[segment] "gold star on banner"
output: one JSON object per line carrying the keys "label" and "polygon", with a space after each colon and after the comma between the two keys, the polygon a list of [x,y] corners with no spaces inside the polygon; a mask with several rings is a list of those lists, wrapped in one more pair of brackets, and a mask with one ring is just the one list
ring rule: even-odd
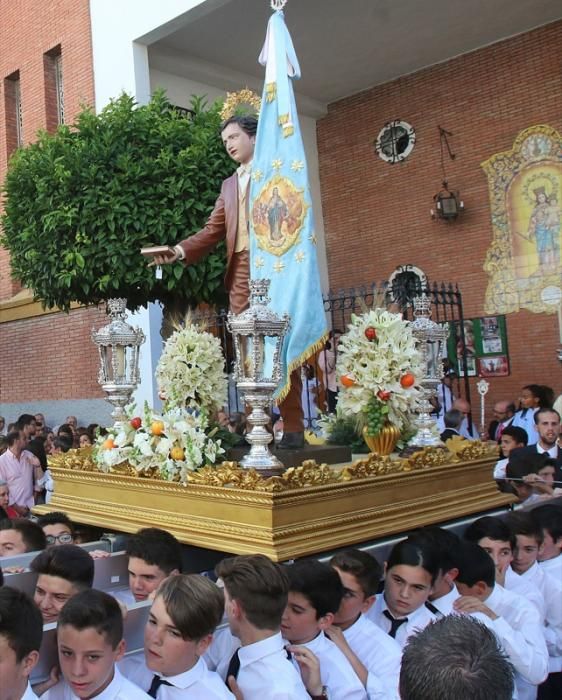
{"label": "gold star on banner", "polygon": [[271,166],[275,171],[279,171],[281,168],[283,164],[282,160],[280,159],[276,159],[272,161]]}
{"label": "gold star on banner", "polygon": [[295,260],[297,263],[301,263],[304,261],[305,257],[305,253],[301,251],[300,251],[295,254]]}
{"label": "gold star on banner", "polygon": [[253,171],[252,175],[252,179],[254,182],[258,182],[259,181],[263,178],[263,174],[261,170],[257,169],[258,170]]}
{"label": "gold star on banner", "polygon": [[263,258],[259,257],[255,259],[255,267],[259,269],[263,268],[265,263],[264,262]]}
{"label": "gold star on banner", "polygon": [[317,241],[317,238],[315,233],[314,232],[309,235],[309,241],[314,245],[316,245]]}
{"label": "gold star on banner", "polygon": [[293,160],[291,164],[291,168],[294,172],[298,172],[304,169],[304,162],[299,160]]}
{"label": "gold star on banner", "polygon": [[273,266],[274,271],[278,273],[282,272],[285,266],[285,264],[281,261],[277,261]]}

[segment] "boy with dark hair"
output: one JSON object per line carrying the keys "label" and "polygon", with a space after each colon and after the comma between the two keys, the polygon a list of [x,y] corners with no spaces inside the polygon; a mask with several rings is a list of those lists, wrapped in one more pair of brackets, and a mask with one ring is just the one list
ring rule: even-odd
{"label": "boy with dark hair", "polygon": [[495,465],[493,475],[494,479],[499,480],[504,480],[509,456],[513,450],[527,446],[527,434],[524,428],[509,425],[504,429],[500,438],[500,449],[502,457]]}
{"label": "boy with dark hair", "polygon": [[409,639],[404,650],[400,675],[400,700],[434,700],[438,698],[460,700],[512,700],[514,688],[513,668],[503,653],[493,632],[477,620],[459,616],[448,616],[426,626],[424,630]]}
{"label": "boy with dark hair", "polygon": [[507,514],[506,522],[517,539],[517,543],[512,564],[512,568],[524,579],[536,585],[541,592],[545,601],[545,614],[543,631],[549,654],[549,677],[545,683],[539,690],[539,698],[547,698],[551,696],[546,689],[552,690],[552,698],[562,697],[562,580],[554,578],[545,572],[537,563],[537,558],[543,542],[543,534],[537,522],[532,517],[529,512],[519,512]]}
{"label": "boy with dark hair", "polygon": [[85,590],[75,595],[62,609],[59,617],[57,629],[57,642],[60,668],[64,678],[40,697],[44,700],[70,700],[77,698],[85,700],[96,697],[105,700],[148,700],[149,696],[143,691],[121,675],[115,664],[123,657],[125,650],[125,641],[123,637],[123,619],[122,612],[116,600],[105,592],[94,590]]}
{"label": "boy with dark hair", "polygon": [[7,557],[30,552],[44,550],[47,544],[45,536],[42,529],[35,523],[24,518],[18,518],[14,519],[5,519],[0,521],[0,557]]}
{"label": "boy with dark hair", "polygon": [[496,583],[524,597],[535,606],[542,620],[545,614],[545,603],[542,595],[536,586],[518,576],[510,567],[516,545],[516,539],[505,522],[499,518],[489,516],[485,516],[474,521],[464,532],[464,539],[477,544],[487,552],[495,564],[496,576]]}
{"label": "boy with dark hair", "polygon": [[280,630],[281,619],[287,603],[289,584],[286,569],[262,555],[247,555],[222,560],[216,567],[216,575],[221,578],[224,585],[225,609],[232,635],[240,640],[241,647],[219,664],[218,671],[233,690],[237,685],[246,700],[309,700],[309,696],[298,673],[287,656]]}
{"label": "boy with dark hair", "polygon": [[35,590],[34,599],[42,614],[45,623],[53,622],[57,620],[62,609],[68,600],[84,589],[91,588],[94,576],[94,562],[88,552],[75,545],[61,545],[57,547],[52,547],[44,551],[33,560],[30,565],[31,570],[38,574]]}
{"label": "boy with dark hair", "polygon": [[537,692],[537,686],[545,680],[548,672],[548,653],[542,631],[542,619],[536,609],[521,596],[506,589],[496,583],[496,568],[493,560],[482,547],[473,542],[468,541],[459,546],[457,587],[461,596],[454,604],[455,611],[462,614],[470,614],[474,616],[495,632],[516,671],[516,684],[519,700],[535,700]]}
{"label": "boy with dark hair", "polygon": [[532,475],[537,475],[540,470],[546,466],[551,465],[555,466],[555,461],[549,457],[548,453],[539,453],[537,452],[528,454],[521,450],[514,450],[510,456],[506,468],[506,480],[517,496],[520,504],[526,506],[541,500],[541,494],[536,492],[532,482],[529,478]]}
{"label": "boy with dark hair", "polygon": [[552,504],[547,504],[534,508],[531,512],[533,518],[542,530],[543,536],[543,544],[538,556],[539,563],[542,569],[559,580],[562,580],[562,507]]}
{"label": "boy with dark hair", "polygon": [[161,582],[169,576],[181,573],[182,567],[182,550],[181,545],[177,539],[167,531],[156,528],[143,528],[129,538],[125,551],[128,556],[129,590],[116,593],[116,598],[127,605],[137,602],[147,600],[150,594],[157,589]]}
{"label": "boy with dark hair", "polygon": [[29,597],[24,592],[8,587],[0,588],[0,697],[4,700],[35,700],[36,696],[31,689],[29,682],[29,678],[33,669],[38,662],[43,630],[43,624],[40,612]]}
{"label": "boy with dark hair", "polygon": [[63,512],[50,512],[38,518],[37,523],[43,530],[46,536],[47,546],[53,546],[67,544],[72,544],[74,541],[74,525],[68,516]]}
{"label": "boy with dark hair", "polygon": [[210,671],[202,657],[212,641],[213,633],[223,617],[224,599],[222,591],[209,579],[197,574],[173,576],[164,581],[157,590],[145,629],[144,662],[139,664],[135,658],[125,660],[121,665],[122,673],[158,700],[190,699],[197,700],[228,700],[234,697],[218,674]]}
{"label": "boy with dark hair", "polygon": [[438,527],[425,527],[416,532],[411,538],[416,541],[423,542],[434,550],[439,560],[439,573],[434,583],[425,606],[439,618],[451,614],[453,610],[453,603],[459,596],[454,582],[458,573],[458,568],[456,564],[456,554],[460,541],[459,537],[452,532]]}
{"label": "boy with dark hair", "polygon": [[314,695],[320,695],[319,689],[333,700],[354,699],[367,699],[365,688],[347,658],[334,642],[326,636],[325,631],[330,628],[343,600],[344,588],[339,575],[333,568],[316,560],[301,560],[288,567],[289,585],[288,601],[281,623],[281,633],[293,646],[304,647],[311,652],[318,660],[320,667],[321,689],[310,688],[306,681],[306,671],[304,677],[308,690]]}
{"label": "boy with dark hair", "polygon": [[333,625],[327,629],[327,635],[343,652],[366,689],[369,700],[396,698],[400,665],[401,649],[397,642],[384,632],[364,615],[375,602],[375,597],[382,575],[382,568],[374,557],[358,549],[350,549],[335,555],[329,563],[337,572],[344,588],[342,601],[338,610],[334,616]]}

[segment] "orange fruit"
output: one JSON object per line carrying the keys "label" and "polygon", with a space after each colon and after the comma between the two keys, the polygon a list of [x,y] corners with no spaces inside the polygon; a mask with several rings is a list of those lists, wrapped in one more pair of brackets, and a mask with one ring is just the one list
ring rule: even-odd
{"label": "orange fruit", "polygon": [[184,460],[185,456],[185,452],[184,452],[183,448],[179,447],[180,446],[176,446],[171,449],[170,454],[171,458],[174,460],[180,461]]}
{"label": "orange fruit", "polygon": [[105,440],[102,444],[102,448],[105,449],[111,449],[115,447],[114,439],[111,437]]}
{"label": "orange fruit", "polygon": [[356,383],[354,379],[348,375],[342,375],[340,378],[341,385],[347,388],[354,386]]}
{"label": "orange fruit", "polygon": [[403,388],[408,388],[413,386],[415,382],[415,377],[412,373],[408,372],[403,375],[400,379],[400,383]]}
{"label": "orange fruit", "polygon": [[163,434],[164,432],[165,427],[163,422],[159,420],[156,420],[152,422],[151,427],[151,433],[158,436]]}

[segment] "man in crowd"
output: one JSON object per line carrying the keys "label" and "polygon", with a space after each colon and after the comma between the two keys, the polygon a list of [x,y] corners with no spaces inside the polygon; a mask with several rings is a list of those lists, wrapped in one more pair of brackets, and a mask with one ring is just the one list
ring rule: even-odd
{"label": "man in crowd", "polygon": [[0,521],[0,557],[7,557],[45,549],[47,544],[44,532],[39,525],[29,520],[22,518],[11,520],[7,519]]}
{"label": "man in crowd", "polygon": [[548,456],[554,460],[556,468],[555,478],[556,482],[562,480],[562,451],[558,446],[557,441],[560,434],[561,423],[560,422],[560,415],[554,410],[550,408],[540,408],[534,415],[534,419],[539,438],[536,444],[529,445],[516,451],[519,455],[523,455],[537,453],[548,453]]}
{"label": "man in crowd", "polygon": [[18,429],[10,432],[7,437],[7,451],[0,456],[0,478],[7,482],[10,494],[10,503],[21,516],[26,515],[34,504],[34,471],[35,465],[33,456],[25,450],[26,440],[25,433]]}
{"label": "man in crowd", "polygon": [[488,430],[488,436],[490,440],[493,440],[499,443],[502,434],[505,428],[511,424],[516,408],[514,403],[507,400],[503,400],[495,403],[493,409],[494,420],[491,421]]}

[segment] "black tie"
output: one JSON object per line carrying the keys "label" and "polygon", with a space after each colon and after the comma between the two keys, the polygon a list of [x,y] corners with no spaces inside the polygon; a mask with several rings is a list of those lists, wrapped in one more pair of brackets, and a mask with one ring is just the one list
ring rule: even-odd
{"label": "black tie", "polygon": [[225,682],[228,688],[228,678],[233,675],[235,679],[237,678],[240,668],[239,649],[237,649],[231,658],[229,664],[226,675]]}
{"label": "black tie", "polygon": [[401,625],[408,622],[408,617],[402,618],[394,618],[388,610],[384,610],[383,614],[391,623],[391,627],[388,633],[392,638],[396,638],[397,632]]}
{"label": "black tie", "polygon": [[153,698],[156,698],[158,689],[160,685],[164,685],[171,686],[172,684],[155,674],[152,681],[151,685],[148,691],[148,695]]}

